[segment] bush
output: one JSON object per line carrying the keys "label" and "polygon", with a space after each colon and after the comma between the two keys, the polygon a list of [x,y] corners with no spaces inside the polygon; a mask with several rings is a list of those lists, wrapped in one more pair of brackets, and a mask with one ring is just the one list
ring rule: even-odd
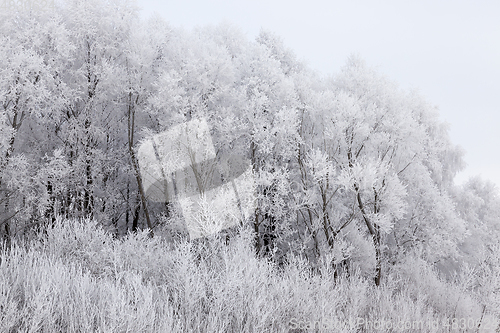
{"label": "bush", "polygon": [[[102,332],[290,332],[304,332],[315,327],[335,332],[368,332],[374,330],[373,324],[388,323],[427,323],[469,316],[475,319],[481,315],[480,309],[473,299],[456,285],[440,280],[424,262],[416,260],[401,264],[381,287],[375,287],[372,281],[355,272],[349,277],[342,275],[335,277],[332,270],[326,266],[320,268],[321,274],[313,273],[305,259],[290,255],[286,263],[280,267],[266,259],[256,258],[252,245],[253,238],[250,230],[242,229],[226,246],[226,240],[216,236],[196,242],[181,241],[172,245],[157,237],[149,238],[146,232],[131,234],[119,240],[114,239],[93,221],[58,220],[56,225],[27,246],[13,243],[10,249],[2,247],[0,267],[0,332],[7,332]],[[440,332],[445,330],[417,326],[412,329],[382,329],[377,331],[398,332]]]}

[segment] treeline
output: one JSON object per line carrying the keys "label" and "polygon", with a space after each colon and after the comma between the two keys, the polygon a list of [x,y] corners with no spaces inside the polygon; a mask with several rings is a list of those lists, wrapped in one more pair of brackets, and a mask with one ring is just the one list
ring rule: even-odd
{"label": "treeline", "polygon": [[246,222],[255,232],[255,250],[260,255],[268,255],[278,262],[285,261],[288,252],[303,254],[313,269],[319,262],[330,261],[338,275],[355,271],[374,278],[377,286],[386,272],[412,255],[451,270],[457,268],[456,262],[466,262],[484,271],[483,277],[498,277],[497,255],[492,248],[498,239],[500,207],[496,189],[489,183],[474,178],[464,187],[454,187],[453,178],[464,165],[461,149],[450,142],[446,125],[440,121],[435,107],[413,92],[407,93],[368,67],[358,57],[351,57],[336,76],[324,78],[311,71],[272,33],[263,32],[252,42],[233,26],[223,25],[188,31],[172,27],[156,16],[146,21],[139,20],[137,8],[126,2],[67,1],[55,11],[3,13],[0,22],[0,217],[1,235],[5,241],[45,228],[58,216],[66,218],[92,217],[116,235],[146,227],[146,209],[153,230],[164,230],[172,235],[183,233],[175,207],[141,200],[137,146],[142,139],[194,118],[207,118],[218,157],[228,151],[251,160],[256,186],[256,208],[254,216]]}

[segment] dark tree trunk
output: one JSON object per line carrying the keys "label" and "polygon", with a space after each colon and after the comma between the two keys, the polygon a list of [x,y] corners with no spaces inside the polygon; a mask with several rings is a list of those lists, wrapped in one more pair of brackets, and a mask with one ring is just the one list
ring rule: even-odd
{"label": "dark tree trunk", "polygon": [[144,190],[142,179],[140,172],[139,164],[133,148],[134,141],[135,125],[135,111],[134,102],[132,97],[132,93],[128,93],[128,103],[127,107],[128,119],[128,149],[130,157],[138,187],[141,201],[144,212],[146,218],[147,226],[150,231],[150,236],[153,236],[152,225],[148,208],[146,197]]}
{"label": "dark tree trunk", "polygon": [[138,224],[140,212],[140,208],[141,206],[142,205],[138,204],[135,209],[133,219],[132,227],[132,231],[135,232],[138,230]]}
{"label": "dark tree trunk", "polygon": [[264,226],[265,229],[262,236],[263,244],[263,249],[264,253],[263,254],[267,256],[271,256],[273,253],[275,247],[276,231],[276,222],[274,216],[271,215],[266,213],[264,218],[266,222]]}

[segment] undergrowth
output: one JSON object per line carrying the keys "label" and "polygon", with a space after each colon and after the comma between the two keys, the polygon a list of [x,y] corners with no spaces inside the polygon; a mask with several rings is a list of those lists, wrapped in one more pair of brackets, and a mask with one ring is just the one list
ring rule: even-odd
{"label": "undergrowth", "polygon": [[[216,237],[199,242],[180,241],[174,244],[166,242],[159,237],[149,238],[147,232],[132,234],[116,240],[93,221],[68,221],[58,220],[55,225],[28,244],[13,243],[9,248],[3,247],[0,254],[0,332],[375,332],[480,332],[494,331],[498,324],[461,285],[441,280],[433,270],[421,260],[413,259],[396,267],[381,286],[375,287],[372,281],[354,273],[349,276],[335,276],[329,267],[322,267],[321,274],[313,273],[303,258],[290,255],[285,264],[278,266],[269,260],[256,258],[253,250],[251,233],[243,229],[228,243]],[[460,318],[469,320],[466,328],[460,329]]]}

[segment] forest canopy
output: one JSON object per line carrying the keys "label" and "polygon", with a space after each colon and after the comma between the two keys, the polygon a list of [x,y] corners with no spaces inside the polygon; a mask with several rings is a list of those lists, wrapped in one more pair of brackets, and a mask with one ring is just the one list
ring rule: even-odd
{"label": "forest canopy", "polygon": [[[138,155],[139,145],[176,126],[200,118],[208,123],[215,154],[214,163],[223,163],[224,156],[238,156],[250,162],[253,184],[254,210],[242,218],[241,225],[253,231],[255,253],[283,264],[290,252],[304,257],[313,270],[327,259],[337,274],[357,272],[379,284],[386,274],[415,257],[450,274],[466,263],[481,270],[484,278],[499,278],[498,253],[494,250],[500,239],[500,207],[497,189],[489,182],[475,177],[461,187],[454,184],[454,176],[465,167],[462,149],[450,141],[447,126],[439,119],[437,108],[416,93],[404,91],[357,56],[351,56],[337,74],[328,78],[311,71],[272,33],[264,30],[253,41],[229,23],[187,31],[172,26],[157,16],[141,21],[137,8],[127,1],[66,1],[55,10],[5,12],[0,15],[0,235],[6,241],[30,235],[52,225],[56,219],[92,218],[117,237],[145,228],[172,241],[189,238],[185,216],[178,200],[161,201],[148,199]],[[230,199],[221,195],[199,206],[201,223],[214,223],[209,207]]]}

